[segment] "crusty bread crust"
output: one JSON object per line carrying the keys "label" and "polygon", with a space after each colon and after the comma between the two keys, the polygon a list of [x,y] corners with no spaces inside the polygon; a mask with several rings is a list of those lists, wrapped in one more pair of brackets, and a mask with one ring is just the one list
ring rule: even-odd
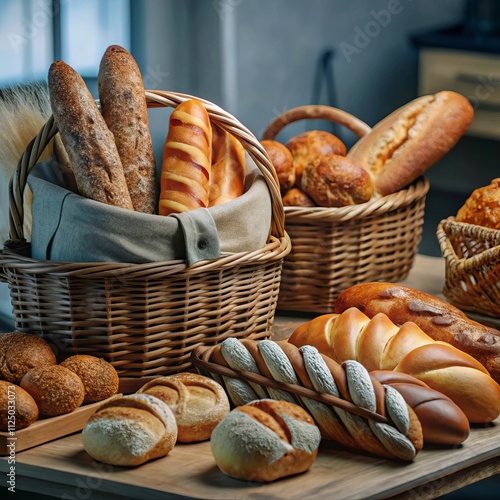
{"label": "crusty bread crust", "polygon": [[432,95],[422,96],[397,109],[374,126],[371,132],[364,136],[352,147],[347,156],[362,167],[369,171],[374,180],[376,191],[383,196],[399,191],[410,184],[447,153],[458,141],[466,131],[473,119],[474,111],[468,100],[460,94],[450,91],[442,91]]}
{"label": "crusty bread crust", "polygon": [[59,131],[65,149],[71,161],[78,189],[81,195],[90,199],[123,208],[133,209],[131,198],[128,190],[122,165],[116,146],[113,135],[109,130],[91,94],[87,88],[82,78],[76,71],[63,61],[56,61],[50,66],[48,78],[51,105],[54,119]]}
{"label": "crusty bread crust", "polygon": [[103,117],[109,129],[114,136],[116,145],[122,164],[127,184],[134,208],[137,211],[151,214],[155,213],[156,197],[156,166],[149,126],[147,107],[142,77],[136,62],[130,53],[120,46],[112,45],[105,52],[101,60],[98,77],[98,91]]}

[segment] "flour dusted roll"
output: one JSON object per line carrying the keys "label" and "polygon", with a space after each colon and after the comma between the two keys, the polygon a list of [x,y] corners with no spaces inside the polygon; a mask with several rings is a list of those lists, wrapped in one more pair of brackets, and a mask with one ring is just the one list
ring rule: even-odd
{"label": "flour dusted roll", "polygon": [[218,125],[212,122],[212,162],[209,183],[209,206],[214,206],[222,204],[235,199],[242,195],[244,191],[245,173],[245,151],[241,143],[231,134]]}
{"label": "flour dusted roll", "polygon": [[84,448],[89,455],[96,460],[116,466],[137,466],[151,460],[165,456],[171,451],[177,441],[177,426],[174,415],[168,406],[156,397],[146,394],[132,394],[114,398],[100,406],[91,417],[82,431],[82,439]]}
{"label": "flour dusted roll", "polygon": [[125,49],[117,45],[112,45],[107,48],[100,62],[98,77],[98,91],[103,117],[114,138],[121,161],[134,210],[145,213],[154,214],[156,207],[156,166],[150,132],[147,108],[142,77],[136,62],[130,53]]}
{"label": "flour dusted roll", "polygon": [[210,442],[211,450],[217,465],[222,472],[231,477],[247,481],[268,482],[284,477],[305,472],[312,466],[317,455],[321,438],[320,431],[308,413],[299,406],[285,401],[259,400],[237,407],[224,417],[214,430]]}
{"label": "flour dusted roll", "polygon": [[183,212],[199,208],[207,208],[209,204],[209,181],[211,172],[212,154],[212,129],[208,114],[201,102],[195,99],[190,99],[177,106],[170,116],[169,129],[164,148],[162,165],[160,197],[158,211],[160,215],[166,215]]}
{"label": "flour dusted roll", "polygon": [[134,210],[120,157],[113,136],[96,104],[83,79],[75,70],[63,61],[56,61],[50,65],[48,80],[51,106],[55,122],[59,131],[63,145],[70,159],[79,193],[87,198],[114,206]]}
{"label": "flour dusted roll", "polygon": [[209,439],[214,428],[230,410],[229,400],[223,388],[215,381],[207,377],[193,373],[182,372],[177,374],[156,378],[149,382],[139,389],[138,393],[149,394],[158,398],[170,407],[176,419],[178,428],[178,441],[186,443],[204,441]]}
{"label": "flour dusted roll", "polygon": [[348,157],[371,173],[374,180],[376,191],[382,195],[387,195],[398,191],[410,184],[447,153],[458,141],[469,127],[474,115],[473,109],[467,98],[455,92],[445,90],[435,94],[418,97],[390,114],[378,123],[349,150]]}

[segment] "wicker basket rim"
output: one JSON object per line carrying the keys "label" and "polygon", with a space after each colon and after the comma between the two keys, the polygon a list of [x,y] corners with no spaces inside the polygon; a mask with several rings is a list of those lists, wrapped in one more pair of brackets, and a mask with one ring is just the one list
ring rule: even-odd
{"label": "wicker basket rim", "polygon": [[[196,99],[203,103],[210,117],[224,129],[233,134],[242,144],[261,172],[268,186],[270,192],[272,205],[272,216],[270,234],[280,239],[289,238],[284,229],[285,222],[284,211],[276,172],[266,151],[253,134],[233,116],[218,106],[204,99],[185,94],[158,90],[145,90],[146,101],[149,108],[166,107],[176,107],[183,102],[190,99]],[[29,144],[20,159],[17,167],[9,183],[9,212],[10,234],[11,241],[25,242],[23,226],[24,214],[24,193],[29,172],[37,163],[45,148],[58,131],[53,117],[51,115],[38,134]],[[284,247],[289,245],[284,241]]]}

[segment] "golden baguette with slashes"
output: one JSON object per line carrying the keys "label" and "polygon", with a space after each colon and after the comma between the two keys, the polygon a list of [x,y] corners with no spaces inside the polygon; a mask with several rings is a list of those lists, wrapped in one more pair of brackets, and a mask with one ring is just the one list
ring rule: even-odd
{"label": "golden baguette with slashes", "polygon": [[208,207],[209,195],[209,185],[212,157],[212,130],[208,114],[201,102],[193,98],[180,104],[171,114],[168,132],[164,148],[162,165],[160,197],[158,211],[159,215],[167,215],[195,209]]}

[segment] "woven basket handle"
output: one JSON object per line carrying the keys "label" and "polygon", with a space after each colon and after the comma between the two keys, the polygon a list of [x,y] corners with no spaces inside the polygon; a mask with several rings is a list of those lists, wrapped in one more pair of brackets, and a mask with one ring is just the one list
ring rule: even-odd
{"label": "woven basket handle", "polygon": [[[147,103],[149,108],[166,107],[175,107],[186,100],[196,99],[203,103],[211,119],[236,137],[240,141],[263,175],[270,191],[272,204],[272,216],[270,234],[280,239],[285,236],[284,223],[285,225],[284,211],[279,188],[279,182],[275,170],[267,153],[253,134],[231,115],[213,103],[190,95],[163,91],[152,90],[145,92]],[[9,203],[10,245],[13,247],[18,246],[25,241],[23,227],[24,212],[23,201],[23,196],[29,172],[37,163],[45,148],[58,131],[52,115],[35,138],[31,142],[23,153],[9,186]]]}
{"label": "woven basket handle", "polygon": [[371,131],[371,127],[362,121],[350,114],[342,110],[333,107],[322,105],[307,105],[290,109],[273,120],[268,126],[264,132],[262,138],[264,140],[273,140],[283,128],[289,124],[298,121],[306,119],[324,119],[342,125],[359,137],[366,135]]}

